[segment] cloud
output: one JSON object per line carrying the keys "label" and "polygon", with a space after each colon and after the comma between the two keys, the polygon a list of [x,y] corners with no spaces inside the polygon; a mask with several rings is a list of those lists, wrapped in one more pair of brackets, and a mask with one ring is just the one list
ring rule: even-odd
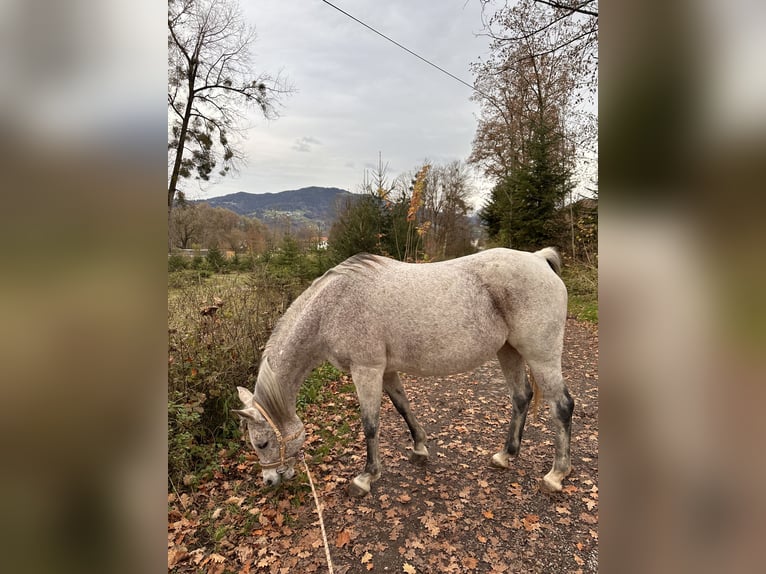
{"label": "cloud", "polygon": [[312,146],[321,145],[321,142],[315,138],[310,136],[304,136],[296,140],[291,149],[301,152],[308,152],[312,151]]}

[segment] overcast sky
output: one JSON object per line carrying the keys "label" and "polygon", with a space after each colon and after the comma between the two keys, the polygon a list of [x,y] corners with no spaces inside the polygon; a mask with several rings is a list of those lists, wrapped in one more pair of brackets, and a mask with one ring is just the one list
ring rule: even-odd
{"label": "overcast sky", "polygon": [[[275,192],[315,185],[358,191],[368,169],[377,166],[379,151],[392,179],[401,173],[417,169],[426,158],[437,164],[468,157],[477,123],[479,104],[470,100],[471,90],[380,37],[319,0],[243,0],[242,9],[256,27],[255,62],[259,69],[272,74],[282,72],[297,91],[284,100],[279,119],[269,122],[253,114],[247,138],[241,146],[248,159],[239,174],[199,188],[190,182],[186,190],[190,197],[203,198],[243,191],[251,193]],[[482,29],[479,0],[414,1],[410,0],[336,0],[334,4],[470,84],[469,64],[488,54],[488,39],[476,36]]]}

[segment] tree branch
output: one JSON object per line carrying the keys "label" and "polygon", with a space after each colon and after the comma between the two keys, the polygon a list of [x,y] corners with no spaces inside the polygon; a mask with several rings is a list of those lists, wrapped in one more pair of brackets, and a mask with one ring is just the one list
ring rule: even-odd
{"label": "tree branch", "polygon": [[568,45],[573,43],[591,34],[597,33],[596,31],[591,29],[586,31],[571,38],[565,42],[558,44],[551,49],[541,52],[531,54],[520,58],[514,61],[518,63],[528,59],[532,59],[540,57],[546,55],[554,53]]}
{"label": "tree branch", "polygon": [[593,0],[587,0],[578,5],[569,5],[563,4],[559,2],[543,0],[533,0],[537,3],[541,3],[556,8],[566,10],[596,17],[598,17],[598,12],[593,11],[584,9],[583,7],[593,2]]}

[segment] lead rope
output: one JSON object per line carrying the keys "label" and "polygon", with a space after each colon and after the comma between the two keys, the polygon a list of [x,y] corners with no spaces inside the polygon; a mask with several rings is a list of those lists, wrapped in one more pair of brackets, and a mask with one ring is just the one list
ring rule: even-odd
{"label": "lead rope", "polygon": [[328,566],[328,570],[330,574],[334,574],[333,566],[328,543],[320,504],[309,469],[304,456],[300,456],[308,477],[314,499],[316,504],[319,521],[324,544],[326,558]]}

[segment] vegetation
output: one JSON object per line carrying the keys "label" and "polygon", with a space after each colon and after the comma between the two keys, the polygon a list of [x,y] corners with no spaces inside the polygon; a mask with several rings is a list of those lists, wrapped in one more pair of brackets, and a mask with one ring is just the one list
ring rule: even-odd
{"label": "vegetation", "polygon": [[388,179],[385,168],[381,163],[370,181],[364,183],[361,198],[346,201],[339,211],[338,218],[330,231],[329,242],[335,261],[340,261],[356,253],[365,252],[384,255],[405,261],[443,260],[475,252],[472,241],[474,233],[468,218],[469,213],[468,198],[471,191],[465,165],[457,161],[443,166],[426,163],[414,174],[402,174],[392,182]]}
{"label": "vegetation", "polygon": [[[216,455],[221,449],[236,448],[240,435],[239,420],[229,412],[239,405],[236,386],[254,387],[262,350],[277,320],[288,306],[313,279],[325,271],[328,265],[324,253],[300,249],[294,239],[286,238],[278,249],[259,257],[243,257],[237,261],[224,259],[219,251],[209,251],[206,257],[190,259],[179,256],[169,256],[168,345],[168,477],[175,489],[190,487],[216,470]],[[302,391],[298,402],[304,406],[322,399],[322,384],[338,376],[337,372],[325,366],[314,373]]]}
{"label": "vegetation", "polygon": [[574,172],[580,158],[595,155],[595,117],[582,106],[595,86],[594,66],[597,25],[597,2],[584,11],[567,5],[523,0],[515,4],[501,7],[487,23],[487,32],[492,39],[490,57],[473,66],[482,109],[469,161],[496,183],[480,215],[491,241],[497,245],[521,249],[536,249],[551,244],[575,256],[574,227],[564,208],[573,202]]}
{"label": "vegetation", "polygon": [[565,264],[562,270],[562,278],[567,286],[569,299],[569,314],[579,320],[598,323],[598,270],[596,266],[579,261],[570,261]]}

